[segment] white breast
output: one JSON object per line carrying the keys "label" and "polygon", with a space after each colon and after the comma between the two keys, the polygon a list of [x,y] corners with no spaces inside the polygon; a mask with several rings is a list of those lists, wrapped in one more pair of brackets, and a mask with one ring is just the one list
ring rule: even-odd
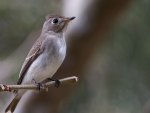
{"label": "white breast", "polygon": [[53,47],[57,50],[52,51],[54,52],[52,54],[51,50],[50,52],[43,52],[31,65],[27,72],[23,81],[23,84],[32,83],[33,78],[36,82],[40,82],[49,77],[52,77],[58,69],[62,63],[65,57],[66,53],[66,45],[65,40],[58,40],[60,39],[56,40],[56,44],[58,48]]}

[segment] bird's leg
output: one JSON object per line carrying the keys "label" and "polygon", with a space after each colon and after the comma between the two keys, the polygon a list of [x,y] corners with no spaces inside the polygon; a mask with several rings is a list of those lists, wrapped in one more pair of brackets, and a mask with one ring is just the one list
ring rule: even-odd
{"label": "bird's leg", "polygon": [[60,86],[61,82],[57,79],[47,78],[48,81],[55,81],[55,87],[59,88],[58,87]]}
{"label": "bird's leg", "polygon": [[39,83],[34,79],[31,80],[35,83],[33,84],[36,84],[37,85],[39,90],[44,89],[45,89],[45,88],[44,84],[40,83]]}

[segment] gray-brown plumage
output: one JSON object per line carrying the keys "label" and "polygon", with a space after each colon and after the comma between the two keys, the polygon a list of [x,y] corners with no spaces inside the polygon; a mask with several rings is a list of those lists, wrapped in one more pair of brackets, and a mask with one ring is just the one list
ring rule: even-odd
{"label": "gray-brown plumage", "polygon": [[18,85],[21,84],[26,72],[30,66],[33,61],[41,54],[44,48],[42,48],[40,47],[42,42],[42,38],[40,37],[35,43],[34,45],[36,45],[32,47],[28,54],[26,59],[25,60],[20,72],[18,82],[17,83]]}
{"label": "gray-brown plumage", "polygon": [[[69,18],[57,15],[49,15],[46,17],[46,21],[44,23],[40,37],[37,40],[29,52],[26,59],[25,60],[20,72],[19,77],[17,84],[32,84],[33,80],[34,80],[39,83],[46,79],[52,77],[62,63],[65,57],[66,51],[66,46],[64,34],[64,30],[65,28],[71,20],[72,20],[76,17],[73,17]],[[16,94],[14,98],[10,104],[8,106],[5,111],[6,113],[9,111],[13,112],[15,109],[19,101],[25,92],[24,90],[18,90],[20,91],[15,91]]]}

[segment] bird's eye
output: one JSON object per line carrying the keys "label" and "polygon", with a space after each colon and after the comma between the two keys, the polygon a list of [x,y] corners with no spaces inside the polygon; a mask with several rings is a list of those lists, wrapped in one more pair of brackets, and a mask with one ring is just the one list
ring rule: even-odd
{"label": "bird's eye", "polygon": [[53,25],[54,24],[58,23],[58,19],[56,18],[55,17],[52,21]]}

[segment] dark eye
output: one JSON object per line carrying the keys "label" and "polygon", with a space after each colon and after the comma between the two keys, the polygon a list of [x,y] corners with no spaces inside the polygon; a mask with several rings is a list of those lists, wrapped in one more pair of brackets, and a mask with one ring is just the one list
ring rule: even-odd
{"label": "dark eye", "polygon": [[55,17],[52,21],[52,23],[56,24],[57,22],[58,24],[58,19],[56,18]]}

